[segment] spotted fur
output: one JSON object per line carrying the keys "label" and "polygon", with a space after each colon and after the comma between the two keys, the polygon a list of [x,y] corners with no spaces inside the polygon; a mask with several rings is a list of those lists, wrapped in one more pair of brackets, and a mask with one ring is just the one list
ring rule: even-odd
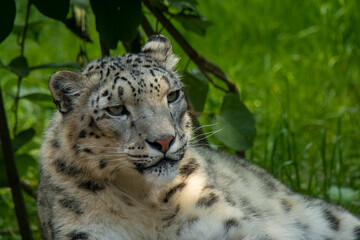
{"label": "spotted fur", "polygon": [[243,159],[204,148],[200,149],[190,145],[191,123],[180,77],[174,69],[178,59],[172,54],[170,42],[163,36],[158,35],[150,38],[141,53],[98,59],[88,64],[80,73],[64,70],[54,73],[50,78],[49,87],[58,110],[54,115],[42,146],[42,164],[37,203],[39,220],[46,239],[229,239],[300,239],[324,240],[329,239],[360,239],[360,220],[340,207],[319,200],[294,193],[264,170]]}

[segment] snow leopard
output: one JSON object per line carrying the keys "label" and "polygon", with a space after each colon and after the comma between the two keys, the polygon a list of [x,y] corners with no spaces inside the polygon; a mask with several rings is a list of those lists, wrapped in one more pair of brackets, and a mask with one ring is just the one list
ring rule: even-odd
{"label": "snow leopard", "polygon": [[38,189],[37,208],[41,228],[46,239],[106,239],[110,240],[159,239],[179,240],[183,239],[290,240],[328,240],[333,239],[360,240],[360,219],[341,207],[315,198],[296,193],[265,170],[242,158],[191,144],[192,123],[181,77],[176,70],[178,59],[173,53],[170,41],[160,34],[150,37],[140,53],[100,58],[89,63],[79,72],[64,70],[57,71],[50,77],[49,88],[57,109],[46,132],[41,150],[41,175]]}

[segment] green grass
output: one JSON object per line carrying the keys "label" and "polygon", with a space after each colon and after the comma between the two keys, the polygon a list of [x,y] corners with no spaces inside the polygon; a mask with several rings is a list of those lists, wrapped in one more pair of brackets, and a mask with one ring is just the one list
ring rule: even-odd
{"label": "green grass", "polygon": [[[253,148],[247,152],[247,158],[264,167],[297,191],[337,202],[360,215],[360,146],[360,116],[359,112],[360,94],[359,66],[360,62],[360,53],[359,16],[360,4],[356,1],[238,1],[202,0],[199,5],[200,12],[214,22],[205,39],[188,33],[187,38],[198,51],[221,66],[239,86],[243,100],[256,116],[258,133]],[[214,94],[208,98],[220,99]]]}

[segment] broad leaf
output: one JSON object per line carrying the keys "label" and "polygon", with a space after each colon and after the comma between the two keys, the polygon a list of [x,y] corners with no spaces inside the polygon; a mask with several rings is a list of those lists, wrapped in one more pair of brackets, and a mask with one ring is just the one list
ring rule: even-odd
{"label": "broad leaf", "polygon": [[8,67],[11,71],[20,77],[25,77],[30,73],[30,69],[29,69],[27,60],[25,57],[21,56],[19,56],[11,61]]}
{"label": "broad leaf", "polygon": [[213,128],[214,131],[220,130],[215,136],[226,145],[231,148],[237,151],[244,151],[252,147],[253,143],[256,133],[255,120],[251,112],[247,108],[240,100],[239,98],[232,94],[228,94],[224,96],[224,97],[220,114],[216,116],[217,124]]}
{"label": "broad leaf", "polygon": [[35,135],[35,130],[32,128],[30,128],[21,132],[17,135],[14,138],[12,142],[13,151],[15,152],[21,148],[24,145],[32,139]]}
{"label": "broad leaf", "polygon": [[1,25],[0,30],[0,43],[11,33],[14,23],[16,12],[16,8],[15,1],[13,0],[2,0],[0,4],[0,21]]}
{"label": "broad leaf", "polygon": [[99,33],[101,38],[108,48],[112,49],[116,48],[119,41],[131,42],[135,37],[137,33],[137,29],[141,22],[142,11],[141,6],[141,1],[139,0],[91,0],[91,5],[94,13],[96,17],[96,28]]}
{"label": "broad leaf", "polygon": [[64,21],[69,11],[69,8],[70,4],[69,0],[32,0],[32,2],[41,13],[51,18],[53,18],[59,20]]}
{"label": "broad leaf", "polygon": [[[32,22],[27,25],[26,39],[31,39],[37,41],[43,29],[50,21],[48,20],[42,20],[40,21]],[[24,25],[14,25],[13,30],[12,32],[16,34],[19,38],[22,36],[24,29]]]}
{"label": "broad leaf", "polygon": [[26,99],[30,101],[35,104],[45,107],[49,107],[51,108],[55,107],[52,96],[50,94],[38,93],[34,93],[26,95],[25,95],[20,98],[22,99]]}
{"label": "broad leaf", "polygon": [[180,13],[176,15],[173,18],[181,24],[186,30],[191,31],[201,36],[205,36],[207,28],[212,25],[212,22],[210,22],[199,17],[199,16],[184,14],[185,13]]}
{"label": "broad leaf", "polygon": [[182,80],[185,85],[185,91],[188,98],[193,107],[195,112],[202,112],[205,104],[209,86],[207,79],[197,70],[197,71],[192,70],[194,71],[188,72],[184,72],[183,75],[183,80]]}
{"label": "broad leaf", "polygon": [[[24,176],[25,175],[27,170],[30,166],[35,167],[37,166],[37,162],[35,158],[34,159],[31,155],[25,154],[18,154],[20,155],[15,155],[15,160],[16,164],[17,172],[20,178]],[[7,177],[5,163],[3,159],[3,157],[1,154],[0,159],[0,187],[5,187],[9,186],[9,183]]]}

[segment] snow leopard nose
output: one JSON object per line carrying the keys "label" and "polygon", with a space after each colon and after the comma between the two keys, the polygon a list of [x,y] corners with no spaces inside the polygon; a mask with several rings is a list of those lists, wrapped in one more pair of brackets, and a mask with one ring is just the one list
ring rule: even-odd
{"label": "snow leopard nose", "polygon": [[153,142],[151,142],[147,140],[146,141],[151,147],[156,149],[164,153],[169,150],[170,147],[174,141],[174,137],[172,136],[169,137],[165,139],[158,139]]}

